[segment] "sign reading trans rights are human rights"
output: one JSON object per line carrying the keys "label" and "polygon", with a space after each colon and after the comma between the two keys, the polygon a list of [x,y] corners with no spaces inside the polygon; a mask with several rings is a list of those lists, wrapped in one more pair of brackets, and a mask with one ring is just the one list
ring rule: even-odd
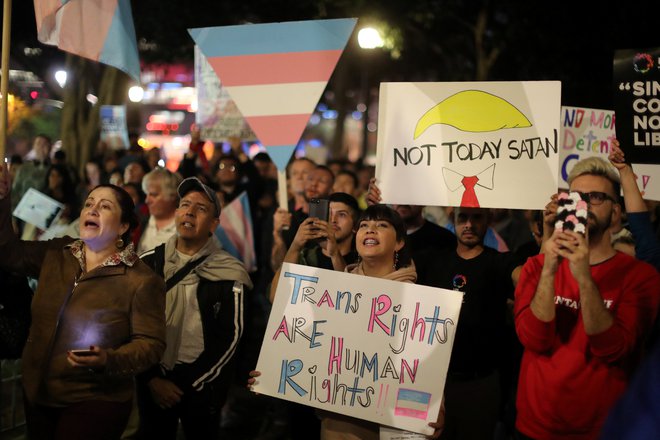
{"label": "sign reading trans rights are human rights", "polygon": [[381,84],[379,114],[376,175],[384,203],[449,206],[518,208],[523,209],[542,209],[551,195],[557,191],[560,100],[561,87],[558,81],[533,82],[385,83]]}
{"label": "sign reading trans rights are human rights", "polygon": [[284,263],[257,366],[262,373],[253,389],[257,392],[338,413],[418,433],[430,434],[434,431],[427,424],[437,420],[463,295],[459,292]]}

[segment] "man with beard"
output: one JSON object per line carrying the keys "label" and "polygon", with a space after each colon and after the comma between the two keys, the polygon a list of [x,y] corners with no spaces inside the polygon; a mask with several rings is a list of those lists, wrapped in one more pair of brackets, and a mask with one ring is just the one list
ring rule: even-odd
{"label": "man with beard", "polygon": [[660,277],[653,267],[613,249],[608,230],[612,217],[619,209],[619,178],[604,160],[593,157],[577,162],[568,177],[570,190],[582,193],[589,198],[587,234],[555,230],[543,245],[543,254],[529,259],[522,271],[516,292],[515,311],[516,330],[525,349],[522,360],[517,399],[518,417],[515,425],[521,438],[558,438],[585,439],[597,438],[608,412],[627,387],[630,377],[655,317],[660,297]]}
{"label": "man with beard", "polygon": [[281,265],[287,250],[291,244],[301,223],[308,217],[310,200],[317,198],[327,198],[331,192],[334,182],[334,176],[331,170],[324,166],[318,166],[308,173],[305,180],[303,194],[305,202],[301,207],[292,213],[278,208],[273,217],[273,244],[271,252],[271,267],[273,271],[277,271]]}
{"label": "man with beard", "polygon": [[510,346],[506,334],[506,312],[507,300],[513,297],[514,287],[521,269],[517,258],[512,253],[501,253],[483,244],[489,222],[489,210],[477,208],[456,208],[453,212],[457,243],[453,247],[426,253],[423,261],[428,267],[425,283],[430,286],[463,292],[463,300],[445,386],[445,426],[440,439],[478,439],[493,438],[502,402],[501,377],[503,363],[509,358]]}

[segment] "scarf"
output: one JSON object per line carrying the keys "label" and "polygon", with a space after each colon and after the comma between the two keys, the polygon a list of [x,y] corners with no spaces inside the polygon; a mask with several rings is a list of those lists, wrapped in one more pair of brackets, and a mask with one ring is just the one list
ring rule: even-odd
{"label": "scarf", "polygon": [[[416,269],[413,262],[411,260],[411,264],[408,266],[400,268],[380,278],[395,281],[411,283],[415,283],[417,279]],[[351,273],[365,276],[361,262],[352,264],[346,266],[345,271]]]}
{"label": "scarf", "polygon": [[[208,254],[206,259],[192,270],[166,294],[166,349],[161,362],[166,369],[171,370],[177,361],[181,338],[183,320],[185,312],[186,296],[186,286],[198,284],[201,278],[211,281],[231,280],[240,282],[249,289],[252,288],[252,283],[242,263],[222,249],[218,239],[213,235],[206,243],[189,261],[194,261]],[[188,262],[179,257],[176,251],[177,236],[175,234],[165,243],[164,276],[166,280],[170,278]]]}

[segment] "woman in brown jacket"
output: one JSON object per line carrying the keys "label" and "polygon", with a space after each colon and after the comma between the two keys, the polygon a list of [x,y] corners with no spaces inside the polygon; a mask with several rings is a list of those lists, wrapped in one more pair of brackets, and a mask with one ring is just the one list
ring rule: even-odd
{"label": "woman in brown jacket", "polygon": [[11,228],[10,182],[5,164],[0,169],[0,267],[39,279],[32,305],[32,322],[22,361],[28,439],[114,439],[120,437],[131,409],[133,389],[133,376],[157,363],[164,350],[164,283],[136,256],[129,238],[136,223],[132,198],[122,189],[112,185],[99,185],[88,195],[80,216],[80,241],[68,237],[42,242],[20,241]]}

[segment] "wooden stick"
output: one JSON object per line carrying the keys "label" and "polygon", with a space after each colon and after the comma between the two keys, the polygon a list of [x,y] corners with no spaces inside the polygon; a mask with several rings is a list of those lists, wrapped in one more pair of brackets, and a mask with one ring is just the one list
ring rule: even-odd
{"label": "wooden stick", "polygon": [[4,160],[5,153],[6,149],[8,113],[8,97],[9,75],[10,46],[11,26],[11,0],[4,0],[3,17],[2,48],[1,71],[0,93],[2,97],[0,108],[0,159]]}

